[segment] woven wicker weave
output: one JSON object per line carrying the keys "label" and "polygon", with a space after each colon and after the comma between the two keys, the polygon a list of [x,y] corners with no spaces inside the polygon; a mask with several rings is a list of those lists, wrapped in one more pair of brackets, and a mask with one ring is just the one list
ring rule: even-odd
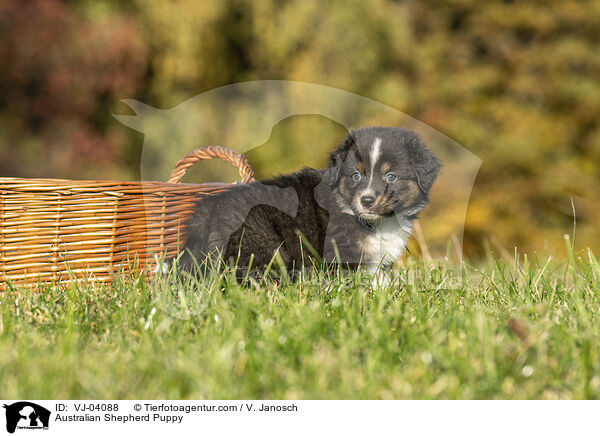
{"label": "woven wicker weave", "polygon": [[116,271],[134,264],[144,267],[157,256],[172,257],[179,251],[185,238],[185,224],[200,196],[214,194],[228,188],[231,184],[209,183],[199,185],[178,183],[189,167],[199,160],[217,157],[230,162],[237,167],[243,183],[253,182],[253,172],[245,157],[223,147],[211,146],[191,152],[178,162],[167,183],[150,182],[80,181],[49,179],[0,178],[0,290],[5,290],[7,285],[35,287],[39,284],[55,287],[75,279],[85,278],[93,282],[107,282],[113,278]]}

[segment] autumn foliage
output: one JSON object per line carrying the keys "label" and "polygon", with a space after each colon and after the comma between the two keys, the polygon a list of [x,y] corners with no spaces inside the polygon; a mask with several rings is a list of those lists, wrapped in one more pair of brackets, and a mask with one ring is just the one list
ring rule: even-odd
{"label": "autumn foliage", "polygon": [[[160,108],[169,108],[197,94],[219,86],[247,80],[282,79],[312,82],[339,88],[383,102],[429,124],[479,156],[483,161],[471,198],[464,237],[467,254],[480,255],[485,244],[511,253],[513,245],[530,252],[560,252],[563,247],[562,235],[573,231],[573,203],[577,216],[577,245],[599,249],[600,181],[600,0],[532,2],[458,0],[400,1],[385,0],[336,2],[302,1],[182,1],[175,3],[152,0],[110,1],[4,0],[0,5],[0,151],[2,176],[137,179],[142,135],[120,125],[110,114],[128,111],[117,100],[130,97]],[[339,136],[339,126],[317,116],[283,122],[274,132],[298,152],[280,154],[277,159],[263,159],[257,151],[254,164],[258,174],[270,174],[308,163],[323,162],[328,143]],[[302,147],[316,137],[319,147]]]}

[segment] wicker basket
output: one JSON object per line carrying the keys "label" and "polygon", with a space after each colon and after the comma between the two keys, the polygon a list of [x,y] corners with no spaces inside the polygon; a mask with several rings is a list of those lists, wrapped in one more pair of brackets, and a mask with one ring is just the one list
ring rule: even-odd
{"label": "wicker basket", "polygon": [[0,290],[6,290],[9,284],[16,286],[36,287],[40,284],[54,287],[84,278],[92,282],[106,282],[111,280],[116,272],[133,264],[144,268],[158,256],[172,257],[179,251],[185,238],[185,224],[200,196],[214,194],[232,186],[224,183],[188,184],[179,183],[188,168],[199,160],[217,157],[230,162],[238,168],[243,184],[253,181],[253,172],[245,157],[223,147],[209,146],[189,153],[177,163],[167,183],[150,182],[80,181],[49,179],[0,178]]}

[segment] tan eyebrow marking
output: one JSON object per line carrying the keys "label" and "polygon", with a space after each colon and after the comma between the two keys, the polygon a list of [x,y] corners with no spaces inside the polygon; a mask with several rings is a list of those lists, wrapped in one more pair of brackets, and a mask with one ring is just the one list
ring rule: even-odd
{"label": "tan eyebrow marking", "polygon": [[391,164],[389,162],[386,162],[382,163],[380,171],[385,174],[386,173],[391,169]]}
{"label": "tan eyebrow marking", "polygon": [[363,162],[361,161],[363,160],[359,160],[357,163],[357,166],[360,172],[361,171],[364,175],[365,171],[365,167]]}

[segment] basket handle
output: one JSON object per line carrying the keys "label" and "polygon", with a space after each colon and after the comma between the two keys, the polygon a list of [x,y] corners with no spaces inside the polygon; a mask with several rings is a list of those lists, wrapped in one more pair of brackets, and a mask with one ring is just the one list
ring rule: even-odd
{"label": "basket handle", "polygon": [[218,158],[229,162],[238,168],[242,183],[249,183],[255,181],[253,169],[251,167],[245,156],[241,155],[230,149],[220,146],[211,146],[196,149],[190,152],[177,162],[168,179],[168,183],[179,183],[185,174],[188,168],[198,161],[207,159]]}

